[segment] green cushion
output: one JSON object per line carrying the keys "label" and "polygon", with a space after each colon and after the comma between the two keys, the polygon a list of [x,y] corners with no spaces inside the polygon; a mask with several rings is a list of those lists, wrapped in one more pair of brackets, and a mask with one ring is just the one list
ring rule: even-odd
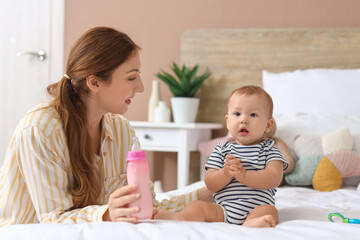
{"label": "green cushion", "polygon": [[289,174],[285,176],[285,180],[289,185],[298,186],[308,186],[312,185],[312,182],[313,176],[318,165],[320,161],[323,157],[323,155],[308,155],[310,156],[305,156],[301,158],[295,163],[293,171]]}

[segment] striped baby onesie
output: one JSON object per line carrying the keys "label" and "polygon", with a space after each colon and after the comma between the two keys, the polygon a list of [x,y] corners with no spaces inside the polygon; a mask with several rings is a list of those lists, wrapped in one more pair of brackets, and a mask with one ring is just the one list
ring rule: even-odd
{"label": "striped baby onesie", "polygon": [[[256,207],[260,205],[274,205],[275,201],[274,196],[276,192],[276,188],[264,190],[251,188],[241,183],[234,178],[221,190],[213,195],[215,203],[220,205],[224,209],[225,222],[241,225],[244,221],[249,213]],[[222,169],[226,160],[226,155],[231,154],[236,158],[241,159],[241,163],[247,171],[256,171],[264,169],[267,163],[274,160],[279,160],[284,162],[284,171],[288,166],[288,164],[283,157],[280,151],[276,145],[273,139],[266,139],[255,145],[245,146],[237,144],[234,139],[228,139],[217,145],[205,166],[206,168]]]}

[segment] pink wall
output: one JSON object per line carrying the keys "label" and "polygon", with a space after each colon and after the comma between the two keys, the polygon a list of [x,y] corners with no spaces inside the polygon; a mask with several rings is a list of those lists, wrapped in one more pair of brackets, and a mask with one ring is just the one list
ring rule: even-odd
{"label": "pink wall", "polygon": [[[154,78],[154,73],[161,69],[167,70],[171,61],[180,62],[180,43],[182,34],[186,29],[207,28],[276,28],[287,27],[291,28],[302,27],[360,27],[360,1],[356,0],[218,0],[84,0],[66,0],[65,49],[67,55],[73,42],[86,30],[95,26],[109,26],[125,32],[137,43],[142,47],[141,57],[142,61],[142,76],[146,91],[135,98],[126,117],[131,120],[147,120],[147,108],[143,106],[149,99],[151,87],[151,82]],[[171,94],[166,87],[161,85],[162,98],[169,102]],[[171,189],[175,187],[175,177],[166,180],[165,189]],[[165,161],[170,165],[168,169],[174,170],[175,161]],[[168,174],[157,171],[155,178]],[[171,158],[175,158],[174,154]]]}

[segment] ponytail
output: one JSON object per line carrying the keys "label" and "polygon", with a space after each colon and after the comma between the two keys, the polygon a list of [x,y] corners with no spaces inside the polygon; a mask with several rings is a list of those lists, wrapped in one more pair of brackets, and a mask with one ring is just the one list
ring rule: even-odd
{"label": "ponytail", "polygon": [[85,109],[77,93],[73,89],[71,85],[71,80],[64,78],[60,82],[53,84],[48,87],[48,91],[52,96],[56,90],[57,91],[57,95],[52,102],[53,105],[59,114],[65,133],[70,159],[70,164],[73,175],[67,190],[73,195],[73,205],[72,209],[83,207],[94,204],[98,204],[98,198],[102,188],[102,166],[94,163],[95,157],[95,153],[91,151],[91,147],[85,121]]}

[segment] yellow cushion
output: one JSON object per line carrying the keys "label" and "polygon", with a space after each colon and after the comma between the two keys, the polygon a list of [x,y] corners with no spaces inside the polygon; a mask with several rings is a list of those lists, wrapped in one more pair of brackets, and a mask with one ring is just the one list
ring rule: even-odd
{"label": "yellow cushion", "polygon": [[325,156],[321,159],[321,160],[316,170],[315,171],[312,182],[314,190],[325,191],[332,191],[341,188],[343,180],[343,177],[331,161]]}

